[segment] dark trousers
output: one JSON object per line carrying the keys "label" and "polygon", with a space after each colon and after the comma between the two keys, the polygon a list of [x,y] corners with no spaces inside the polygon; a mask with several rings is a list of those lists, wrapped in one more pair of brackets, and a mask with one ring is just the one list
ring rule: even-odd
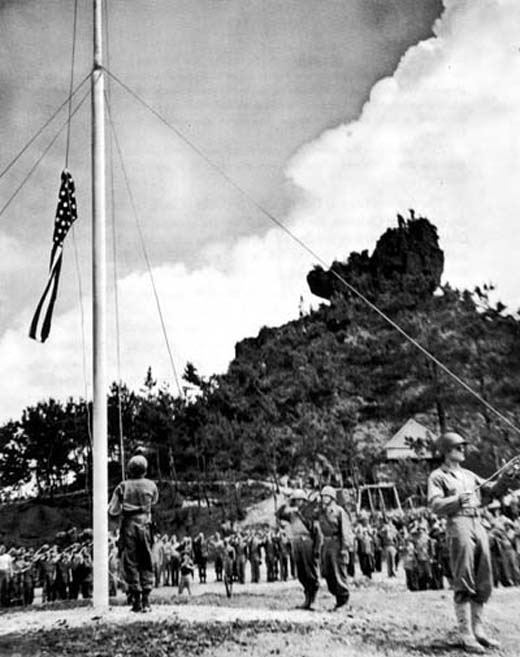
{"label": "dark trousers", "polygon": [[124,578],[130,591],[149,591],[153,588],[154,578],[151,545],[151,533],[149,524],[142,524],[130,518],[124,518],[121,528],[122,564],[123,568]]}
{"label": "dark trousers", "polygon": [[292,553],[294,561],[296,574],[298,579],[302,585],[306,594],[312,598],[315,596],[319,588],[319,555],[314,554],[314,541],[309,537],[302,537],[293,539],[292,548]]}
{"label": "dark trousers", "polygon": [[335,538],[325,538],[322,551],[322,574],[326,581],[330,593],[336,597],[337,602],[343,602],[349,598],[349,590],[347,580],[347,562],[343,560],[339,552],[339,547]]}

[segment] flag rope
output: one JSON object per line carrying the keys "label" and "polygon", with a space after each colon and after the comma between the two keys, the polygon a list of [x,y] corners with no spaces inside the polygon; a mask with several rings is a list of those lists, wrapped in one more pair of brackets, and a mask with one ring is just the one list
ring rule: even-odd
{"label": "flag rope", "polygon": [[[134,91],[109,70],[105,69],[107,74],[112,78],[126,91],[147,109],[205,161],[209,166],[223,177],[239,194],[245,198],[258,210],[271,221],[284,231],[289,237],[323,266],[328,267],[327,262],[296,235],[280,220],[269,211],[264,208],[253,196],[239,185],[218,165],[176,127],[166,119]],[[407,332],[338,273],[331,269],[331,273],[351,292],[360,299],[429,359],[433,362],[496,416],[520,435],[520,429],[507,417],[486,400],[468,384],[411,336]]]}
{"label": "flag rope", "polygon": [[177,372],[163,314],[156,284],[148,252],[147,250],[134,196],[132,191],[116,129],[113,123],[112,118],[111,110],[105,94],[105,102],[107,105],[107,112],[111,128],[114,138],[114,142],[118,153],[122,171],[138,233],[141,247],[151,283],[159,316],[163,334],[167,349],[175,381],[180,397],[183,399],[184,395]]}
{"label": "flag rope", "polygon": [[66,145],[65,168],[68,168],[70,145],[70,130],[71,122],[72,100],[72,95],[74,76],[74,68],[76,47],[77,31],[77,18],[78,0],[75,0],[74,6],[73,30],[71,64],[70,81],[69,94],[68,115],[67,136]]}
{"label": "flag rope", "polygon": [[[91,450],[93,443],[91,429],[91,425],[90,408],[88,402],[87,352],[86,343],[84,300],[83,288],[81,271],[78,247],[75,233],[76,229],[73,223],[71,228],[76,274],[78,286],[78,290],[80,317],[80,325],[82,348],[82,368],[86,414],[87,434]],[[69,163],[72,110],[72,93],[74,85],[74,78],[75,58],[77,38],[77,26],[78,0],[75,0],[74,5],[73,27],[71,60],[69,94],[66,146],[65,165],[65,169],[68,169]]]}
{"label": "flag rope", "polygon": [[[126,479],[125,468],[125,455],[121,393],[122,384],[121,371],[121,351],[120,328],[120,311],[118,285],[119,272],[118,271],[118,258],[115,203],[114,182],[113,143],[113,135],[110,133],[109,146],[110,190],[110,208],[112,243],[114,304],[116,343],[116,360],[117,378],[116,383],[117,395],[118,427],[120,454],[120,461],[122,480]],[[108,67],[110,64],[109,15],[108,3],[104,3],[105,23],[106,28],[105,32],[106,44],[106,60]],[[108,105],[110,105],[111,93],[110,79],[108,77],[106,87],[106,96]]]}

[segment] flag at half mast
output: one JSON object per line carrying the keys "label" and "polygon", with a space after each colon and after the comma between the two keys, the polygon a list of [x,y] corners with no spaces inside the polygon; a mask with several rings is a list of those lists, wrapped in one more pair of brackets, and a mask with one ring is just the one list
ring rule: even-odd
{"label": "flag at half mast", "polygon": [[49,272],[46,286],[38,305],[30,326],[29,337],[43,343],[48,337],[51,326],[52,315],[57,295],[63,252],[63,242],[70,228],[77,217],[77,210],[75,196],[75,184],[68,169],[61,172],[61,183],[54,227],[53,241],[50,259]]}

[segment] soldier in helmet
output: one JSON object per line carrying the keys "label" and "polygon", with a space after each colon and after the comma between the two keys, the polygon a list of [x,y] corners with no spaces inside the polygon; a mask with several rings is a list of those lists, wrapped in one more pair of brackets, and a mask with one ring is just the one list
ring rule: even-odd
{"label": "soldier in helmet", "polygon": [[347,568],[349,561],[349,555],[353,548],[354,542],[354,536],[350,520],[344,509],[336,503],[336,490],[330,486],[325,486],[321,492],[321,507],[319,517],[319,522],[323,537],[322,560],[322,574],[326,581],[329,591],[336,599],[336,610],[344,606],[349,601],[349,590],[347,580]]}
{"label": "soldier in helmet", "polygon": [[[449,546],[455,609],[461,643],[466,650],[478,654],[483,654],[486,647],[498,647],[498,643],[485,634],[482,623],[483,609],[492,592],[492,570],[488,537],[480,518],[481,495],[477,487],[484,481],[472,471],[460,467],[464,460],[467,441],[457,433],[449,432],[442,435],[437,444],[437,449],[443,457],[443,464],[431,473],[428,480],[428,502],[433,512],[447,518],[446,535]],[[490,497],[500,493],[500,482],[493,484],[482,486],[482,493]]]}
{"label": "soldier in helmet", "polygon": [[128,464],[128,479],[120,483],[115,489],[110,502],[109,512],[112,516],[121,516],[120,537],[120,547],[124,577],[127,585],[129,598],[132,605],[132,611],[150,611],[149,597],[154,581],[152,553],[152,545],[151,510],[158,500],[158,490],[156,484],[145,476],[147,471],[148,465],[146,458],[140,454],[132,457]]}
{"label": "soldier in helmet", "polygon": [[297,577],[304,589],[305,600],[301,608],[311,610],[315,601],[319,586],[319,563],[322,540],[321,530],[309,503],[305,490],[293,490],[290,495],[288,502],[279,508],[277,512],[277,518],[288,522],[288,533],[291,539],[292,553]]}

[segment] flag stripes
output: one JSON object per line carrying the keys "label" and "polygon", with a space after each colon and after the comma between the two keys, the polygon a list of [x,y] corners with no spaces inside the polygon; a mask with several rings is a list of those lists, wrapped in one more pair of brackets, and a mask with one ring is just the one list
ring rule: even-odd
{"label": "flag stripes", "polygon": [[57,295],[63,256],[63,242],[70,228],[77,217],[77,212],[75,196],[75,186],[71,174],[65,169],[61,175],[61,183],[54,227],[53,239],[47,283],[30,325],[29,337],[43,343],[47,338],[50,332],[53,311]]}

